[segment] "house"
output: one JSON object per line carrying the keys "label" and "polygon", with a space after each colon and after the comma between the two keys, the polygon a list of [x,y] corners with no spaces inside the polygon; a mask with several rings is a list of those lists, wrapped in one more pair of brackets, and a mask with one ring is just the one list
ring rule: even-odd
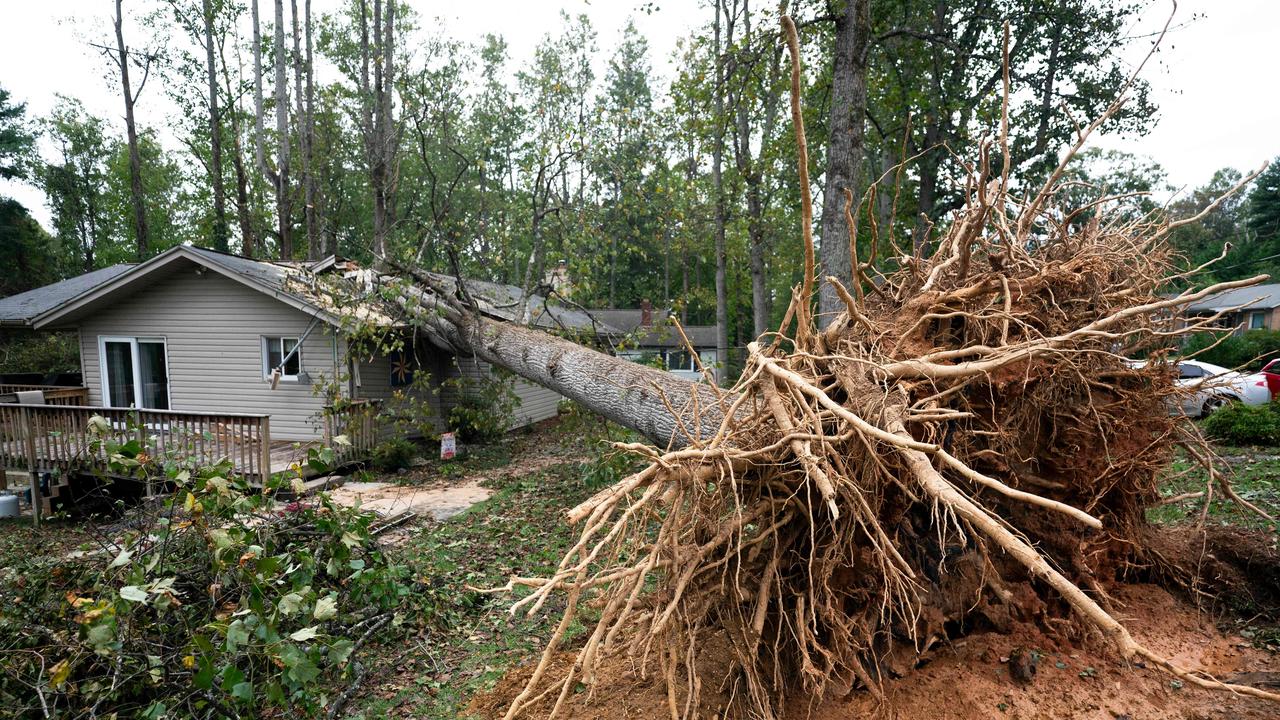
{"label": "house", "polygon": [[[388,278],[331,257],[315,263],[270,262],[189,246],[178,246],[140,264],[113,266],[0,300],[0,326],[72,331],[78,335],[83,388],[48,389],[45,408],[22,407],[0,404],[0,433],[42,422],[37,457],[30,457],[18,437],[0,438],[0,459],[6,467],[23,470],[65,466],[84,456],[85,421],[92,414],[102,415],[119,431],[140,417],[148,452],[168,452],[180,446],[188,453],[198,444],[201,459],[230,456],[239,472],[256,477],[283,469],[298,459],[299,449],[343,433],[354,443],[350,452],[367,452],[377,440],[394,394],[418,399],[436,428],[444,427],[450,408],[466,399],[467,382],[491,377],[492,368],[474,358],[460,357],[430,343],[388,312],[381,288]],[[526,303],[520,289],[495,283],[466,281],[464,286],[482,312],[498,319],[518,319]],[[516,377],[514,426],[529,424],[557,414],[559,395]],[[535,326],[592,331],[592,320],[581,312],[533,300]],[[403,350],[383,353],[359,350],[352,340],[356,322],[403,335]],[[340,285],[354,290],[345,300],[331,292]],[[0,386],[0,393],[33,389]]]}
{"label": "house", "polygon": [[[671,310],[655,310],[648,301],[643,301],[638,309],[598,309],[589,311],[596,319],[620,332],[620,336],[615,338],[617,356],[644,363],[658,363],[674,374],[693,380],[704,379],[698,365],[689,349],[690,344],[703,368],[712,369],[718,364],[716,325],[680,325],[678,330]],[[687,346],[680,330],[688,340]]]}
{"label": "house", "polygon": [[1221,312],[1222,316],[1213,324],[1221,328],[1236,328],[1236,332],[1261,329],[1280,331],[1280,284],[1265,284],[1229,290],[1206,297],[1187,306],[1184,313],[1187,318],[1209,317]]}

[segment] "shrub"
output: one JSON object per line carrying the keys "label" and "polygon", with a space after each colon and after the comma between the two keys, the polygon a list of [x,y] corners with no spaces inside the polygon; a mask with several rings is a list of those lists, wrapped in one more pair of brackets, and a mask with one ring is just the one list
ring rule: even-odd
{"label": "shrub", "polygon": [[[1224,338],[1219,344],[1194,357],[1199,360],[1229,368],[1243,368],[1253,371],[1259,370],[1268,361],[1280,356],[1280,331],[1264,330],[1251,330],[1239,335],[1232,335]],[[1219,336],[1209,333],[1198,333],[1190,339],[1184,350],[1184,354],[1189,355],[1195,352],[1212,346]]]}
{"label": "shrub", "polygon": [[1216,411],[1203,421],[1203,427],[1207,434],[1217,440],[1234,445],[1266,445],[1280,443],[1280,403],[1271,403],[1261,406],[1250,406],[1237,402],[1233,402]]}
{"label": "shrub", "polygon": [[[0,674],[0,703],[18,716],[63,716],[176,717],[313,716],[338,709],[365,673],[358,658],[362,644],[378,629],[391,634],[403,621],[403,613],[429,589],[413,585],[409,569],[391,562],[372,538],[369,528],[374,516],[332,503],[326,495],[277,509],[271,497],[282,484],[299,482],[298,477],[274,477],[265,489],[249,487],[224,464],[192,471],[173,468],[162,474],[135,442],[120,444],[103,441],[97,447],[109,456],[112,473],[162,483],[172,491],[162,504],[133,510],[128,525],[102,529],[107,534],[83,553],[35,555],[1,571],[0,656],[5,657],[6,671]],[[313,449],[308,463],[324,463],[325,453]]]}
{"label": "shrub", "polygon": [[514,376],[509,372],[495,368],[492,374],[484,380],[478,380],[464,376],[448,380],[444,383],[455,390],[457,401],[449,412],[448,422],[450,429],[457,433],[464,442],[475,443],[486,443],[496,441],[511,427],[515,408],[520,400],[514,391]]}
{"label": "shrub", "polygon": [[374,466],[379,470],[385,472],[393,472],[409,467],[413,459],[418,453],[418,447],[411,442],[402,438],[394,438],[378,444],[372,451],[372,458]]}

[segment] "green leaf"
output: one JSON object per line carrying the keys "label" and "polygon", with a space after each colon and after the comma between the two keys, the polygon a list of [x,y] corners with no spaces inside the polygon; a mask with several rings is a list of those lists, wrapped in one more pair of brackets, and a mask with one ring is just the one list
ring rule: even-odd
{"label": "green leaf", "polygon": [[313,617],[318,620],[323,621],[331,619],[337,615],[337,606],[336,597],[332,595],[328,595],[318,599],[313,612]]}
{"label": "green leaf", "polygon": [[290,634],[290,638],[295,641],[302,642],[315,638],[319,633],[317,627],[311,626],[296,631]]}
{"label": "green leaf", "polygon": [[193,677],[193,683],[196,688],[202,690],[207,690],[212,689],[215,673],[212,665],[203,664]]}
{"label": "green leaf", "polygon": [[354,650],[354,642],[348,639],[344,638],[336,641],[330,646],[329,653],[330,662],[335,665],[339,665],[346,662]]}
{"label": "green leaf", "polygon": [[226,636],[228,650],[233,652],[238,646],[247,644],[250,637],[250,630],[239,618],[230,624],[227,629]]}
{"label": "green leaf", "polygon": [[121,588],[119,593],[122,598],[129,601],[143,603],[147,602],[148,594],[145,589],[132,585],[128,585]]}
{"label": "green leaf", "polygon": [[248,681],[238,683],[233,686],[230,693],[232,697],[245,702],[250,702],[253,698],[253,683]]}
{"label": "green leaf", "polygon": [[282,597],[277,606],[278,611],[287,616],[292,615],[298,612],[303,601],[303,597],[297,593],[289,593]]}
{"label": "green leaf", "polygon": [[132,550],[122,549],[118,556],[109,564],[108,568],[117,568],[123,566],[129,562],[133,554]]}

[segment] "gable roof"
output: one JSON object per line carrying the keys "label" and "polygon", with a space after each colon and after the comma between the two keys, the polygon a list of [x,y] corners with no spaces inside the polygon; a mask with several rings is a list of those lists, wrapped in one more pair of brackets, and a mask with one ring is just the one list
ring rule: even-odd
{"label": "gable roof", "polygon": [[[339,263],[332,257],[313,263],[278,262],[259,260],[204,248],[182,245],[170,249],[137,266],[119,266],[122,270],[94,282],[84,282],[82,292],[53,295],[41,305],[42,311],[29,318],[28,324],[39,329],[72,322],[96,308],[136,291],[148,278],[163,277],[184,266],[194,266],[215,272],[334,325],[339,325],[342,316],[353,316],[381,325],[393,325],[391,310],[376,290],[387,278],[372,271],[359,269],[352,263]],[[515,287],[486,281],[464,280],[464,284],[484,313],[503,320],[519,320],[524,312],[523,292]],[[545,329],[572,329],[600,334],[610,331],[579,310],[543,302],[541,296],[533,297],[532,324]],[[362,282],[369,286],[355,306],[339,308],[335,295],[316,279],[321,275],[351,279],[353,287]],[[432,277],[451,290],[456,283],[452,277],[431,273]],[[86,276],[63,282],[73,282]]]}
{"label": "gable roof", "polygon": [[34,318],[55,308],[115,278],[132,268],[133,264],[124,263],[110,266],[0,299],[0,326],[29,326]]}
{"label": "gable roof", "polygon": [[1280,284],[1264,284],[1247,287],[1232,289],[1203,298],[1187,305],[1187,312],[1192,314],[1201,313],[1213,313],[1234,308],[1241,310],[1264,310],[1280,307]]}

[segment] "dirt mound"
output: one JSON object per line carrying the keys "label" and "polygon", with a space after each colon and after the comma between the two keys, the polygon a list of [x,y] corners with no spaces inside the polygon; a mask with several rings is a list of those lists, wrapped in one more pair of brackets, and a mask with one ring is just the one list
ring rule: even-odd
{"label": "dirt mound", "polygon": [[[1227,718],[1258,719],[1277,717],[1273,702],[1184,686],[1157,668],[1127,665],[1098,640],[1077,640],[1075,626],[1064,624],[1060,633],[1047,632],[1031,624],[1017,623],[1006,633],[985,631],[940,644],[922,657],[919,667],[904,677],[884,680],[884,702],[861,690],[844,699],[791,698],[783,714],[789,720],[852,720],[856,718],[931,718],[961,720],[996,718],[1054,718],[1158,720]],[[1181,664],[1202,668],[1223,680],[1253,680],[1280,677],[1280,658],[1252,647],[1246,639],[1217,630],[1213,617],[1155,585],[1120,585],[1112,595],[1116,615],[1148,646]],[[576,720],[666,719],[672,717],[662,680],[652,668],[646,677],[624,657],[611,657],[602,662],[594,694],[580,684],[561,710],[561,717]],[[707,641],[700,668],[699,717],[722,717],[731,700],[721,689],[730,667],[727,643]],[[527,680],[533,664],[527,663],[508,674],[494,690],[475,697],[466,712],[485,718],[500,718]],[[557,698],[552,691],[527,710],[527,718],[546,717]],[[575,658],[573,649],[559,653],[548,675],[561,678]],[[1030,681],[1015,679],[1029,673]]]}
{"label": "dirt mound", "polygon": [[1228,610],[1248,618],[1261,618],[1275,622],[1280,620],[1280,535],[1226,526],[1208,526],[1202,529],[1187,525],[1172,528],[1151,529],[1143,540],[1142,553],[1148,563],[1135,574],[1140,579],[1154,581],[1166,586],[1181,588],[1198,601],[1214,609]]}

